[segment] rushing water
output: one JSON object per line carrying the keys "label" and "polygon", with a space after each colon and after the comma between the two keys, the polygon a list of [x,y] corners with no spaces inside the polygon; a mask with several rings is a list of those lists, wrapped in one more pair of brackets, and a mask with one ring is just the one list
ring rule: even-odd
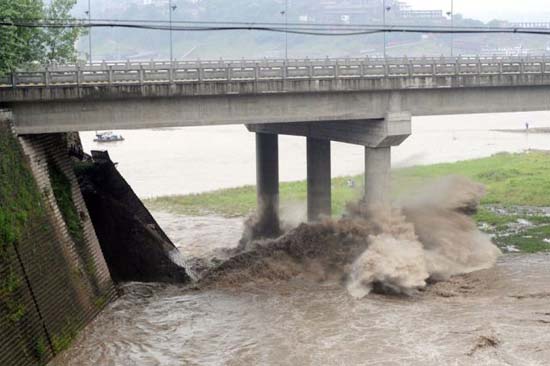
{"label": "rushing water", "polygon": [[[460,277],[438,284],[412,297],[394,297],[371,295],[361,300],[353,299],[339,282],[316,283],[304,279],[287,282],[258,282],[235,288],[230,287],[196,290],[184,287],[153,284],[127,284],[122,287],[123,295],[83,332],[73,347],[55,361],[54,366],[87,365],[139,366],[160,365],[488,365],[547,365],[550,361],[550,270],[548,254],[533,255],[509,255],[502,257],[495,268]],[[124,132],[126,142],[108,145],[97,145],[91,142],[92,133],[81,134],[86,148],[108,148],[123,174],[141,197],[194,192],[254,183],[254,137],[239,126],[228,126]],[[394,149],[394,166],[458,160],[488,155],[501,151],[521,151],[528,148],[549,149],[550,135],[494,132],[490,130],[522,128],[527,121],[533,127],[550,127],[550,113],[525,113],[509,115],[457,116],[414,119],[414,135],[400,147]],[[236,246],[242,231],[242,218],[228,219],[216,217],[184,217],[158,212],[154,215],[188,260],[197,258],[208,261],[220,253],[219,249]],[[281,137],[281,176],[283,180],[302,179],[305,175],[305,141],[299,138]],[[363,165],[362,148],[334,143],[333,154],[333,175],[360,173]]]}
{"label": "rushing water", "polygon": [[385,297],[374,294],[363,300],[355,300],[338,284],[320,284],[301,281],[252,285],[244,288],[195,291],[180,287],[149,284],[130,284],[123,286],[124,295],[104,312],[78,339],[75,346],[56,361],[57,366],[120,365],[346,365],[547,365],[550,358],[550,317],[548,284],[550,280],[549,255],[507,256],[493,269],[451,281],[412,298]]}

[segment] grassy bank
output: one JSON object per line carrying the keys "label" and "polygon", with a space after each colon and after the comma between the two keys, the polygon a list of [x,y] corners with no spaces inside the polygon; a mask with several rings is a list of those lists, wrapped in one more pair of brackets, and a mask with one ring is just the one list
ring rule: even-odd
{"label": "grassy bank", "polygon": [[[395,170],[393,174],[393,195],[398,196],[404,192],[419,188],[426,182],[436,178],[453,174],[465,176],[486,186],[487,193],[482,202],[482,206],[476,218],[486,231],[493,234],[496,242],[505,249],[532,252],[550,249],[550,244],[543,239],[550,239],[550,218],[535,207],[550,207],[550,154],[542,151],[517,154],[502,153],[486,158],[450,163],[414,167]],[[209,215],[214,214],[228,217],[249,215],[256,208],[255,186],[245,186],[192,195],[159,197],[146,200],[146,205],[153,210],[167,211],[183,215]],[[334,178],[332,182],[333,208],[334,215],[342,215],[346,203],[359,198],[363,190],[363,176],[359,176]],[[280,183],[281,206],[288,207],[304,206],[307,194],[305,181]],[[529,211],[513,209],[518,206],[534,207]],[[355,181],[353,188],[348,184],[349,180]]]}
{"label": "grassy bank", "polygon": [[[550,154],[541,152],[519,154],[498,154],[487,158],[450,163],[421,166],[395,170],[393,174],[394,195],[398,195],[405,189],[413,189],[434,178],[454,174],[465,176],[484,184],[487,189],[487,194],[483,200],[483,204],[543,206],[550,206]],[[256,202],[254,185],[191,195],[158,197],[146,200],[147,206],[154,210],[165,210],[179,214],[194,215],[216,214],[226,216],[245,216],[254,210]],[[360,176],[334,178],[332,185],[333,211],[335,215],[341,215],[346,203],[361,196],[364,177]],[[281,183],[280,188],[282,206],[297,202],[306,202],[306,185],[305,181]],[[355,181],[355,187],[350,188],[347,182],[349,178]]]}

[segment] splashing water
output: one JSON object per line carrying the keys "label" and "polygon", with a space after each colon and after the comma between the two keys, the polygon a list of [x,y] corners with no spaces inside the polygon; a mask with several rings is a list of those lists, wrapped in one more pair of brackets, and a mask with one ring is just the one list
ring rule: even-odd
{"label": "splashing water", "polygon": [[327,219],[320,223],[302,224],[276,240],[263,240],[250,242],[236,250],[227,261],[209,270],[201,282],[203,286],[233,286],[260,280],[287,280],[298,277],[322,281],[338,280],[344,283],[352,296],[362,298],[374,290],[393,293],[412,294],[415,290],[424,288],[429,281],[444,281],[455,275],[468,273],[494,266],[501,253],[485,234],[479,231],[470,215],[475,212],[484,193],[482,186],[460,177],[448,177],[428,186],[411,201],[400,203],[399,207],[368,206],[361,202],[349,205],[347,215],[339,220]]}
{"label": "splashing water", "polygon": [[494,266],[501,252],[491,241],[489,237],[479,231],[472,218],[468,215],[475,212],[484,193],[484,187],[464,178],[454,176],[445,178],[426,187],[425,192],[415,195],[414,200],[404,203],[401,210],[370,209],[369,215],[392,215],[412,224],[412,226],[401,225],[405,230],[390,235],[385,234],[369,238],[370,246],[354,263],[347,288],[354,297],[363,297],[369,293],[374,285],[378,285],[384,290],[399,293],[408,293],[412,290],[425,287],[428,280],[439,281],[448,280],[451,276],[468,273]]}

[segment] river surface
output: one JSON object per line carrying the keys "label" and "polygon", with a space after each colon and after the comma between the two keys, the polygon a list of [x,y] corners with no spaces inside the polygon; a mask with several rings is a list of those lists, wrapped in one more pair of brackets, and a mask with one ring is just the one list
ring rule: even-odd
{"label": "river surface", "polygon": [[[289,282],[254,282],[237,288],[227,287],[196,290],[180,286],[132,283],[122,286],[122,296],[107,308],[79,337],[72,347],[52,363],[56,366],[254,365],[548,365],[550,361],[550,254],[502,256],[495,268],[456,278],[436,285],[411,297],[391,297],[372,294],[361,300],[352,299],[340,283],[320,283],[297,279]],[[108,149],[125,177],[141,197],[197,192],[255,183],[254,137],[241,126],[226,126],[134,131],[122,131],[127,141],[106,145],[92,143],[93,133],[81,133],[85,149]],[[521,129],[528,121],[532,127],[550,127],[550,113],[523,113],[519,114],[417,118],[413,122],[413,136],[393,152],[393,167],[459,160],[485,156],[502,151],[516,152],[528,149],[550,149],[550,134],[495,133],[492,129]],[[206,261],[220,255],[220,249],[236,246],[242,232],[243,218],[197,217],[176,216],[162,211],[153,215],[190,263],[194,258]],[[281,180],[296,180],[305,178],[305,142],[302,138],[280,137]],[[359,147],[333,143],[333,176],[361,173],[363,165],[363,150]]]}
{"label": "river surface", "polygon": [[[136,130],[122,131],[125,141],[117,143],[99,144],[93,142],[94,132],[80,133],[85,150],[109,150],[113,160],[119,163],[118,168],[141,198],[165,195],[194,193],[255,183],[255,137],[242,126],[209,126],[151,130]],[[497,133],[494,129],[523,129],[527,121],[533,127],[550,127],[550,112],[446,116],[413,118],[413,134],[400,146],[393,148],[392,158],[394,167],[455,161],[487,156],[503,151],[518,152],[528,149],[550,149],[550,134]],[[306,175],[306,148],[305,137],[280,136],[280,180],[289,181],[304,179]],[[364,169],[364,151],[362,147],[340,143],[333,143],[332,154],[332,175],[337,176],[361,173]]]}
{"label": "river surface", "polygon": [[354,299],[337,283],[322,284],[296,280],[282,283],[258,283],[239,288],[226,288],[195,291],[183,287],[152,284],[128,284],[123,286],[123,295],[83,332],[72,348],[55,361],[56,366],[110,365],[114,366],[245,365],[513,365],[521,366],[548,365],[550,358],[550,276],[549,255],[507,255],[500,260],[496,268],[451,280],[410,298],[373,295],[361,300]]}

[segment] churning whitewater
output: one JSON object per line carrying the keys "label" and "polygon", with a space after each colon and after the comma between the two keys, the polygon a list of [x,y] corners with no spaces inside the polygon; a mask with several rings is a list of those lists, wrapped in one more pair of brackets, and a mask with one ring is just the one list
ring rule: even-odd
{"label": "churning whitewater", "polygon": [[302,278],[318,281],[340,281],[353,297],[361,298],[373,291],[388,293],[411,294],[426,287],[428,283],[447,280],[452,276],[493,267],[501,253],[488,236],[480,232],[471,216],[476,211],[485,188],[462,177],[446,177],[428,186],[412,200],[399,202],[392,207],[369,206],[362,202],[348,205],[347,212],[340,220],[326,219],[319,223],[301,224],[277,239],[248,241],[226,254],[228,259],[208,270],[200,282],[203,286],[212,287],[236,286],[247,282],[268,280],[275,281]]}

